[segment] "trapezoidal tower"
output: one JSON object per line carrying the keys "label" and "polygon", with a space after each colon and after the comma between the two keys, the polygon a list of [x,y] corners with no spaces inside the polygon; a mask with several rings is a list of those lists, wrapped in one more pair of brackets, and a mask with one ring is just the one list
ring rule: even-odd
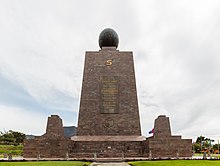
{"label": "trapezoidal tower", "polygon": [[116,50],[118,45],[118,34],[113,30],[109,28],[102,31],[99,37],[99,45],[101,49],[100,51],[90,51],[86,52],[85,59],[83,78],[78,123],[77,136],[126,136],[141,136],[141,132],[139,114],[137,96],[135,76],[134,67],[133,56],[132,52],[122,51]]}

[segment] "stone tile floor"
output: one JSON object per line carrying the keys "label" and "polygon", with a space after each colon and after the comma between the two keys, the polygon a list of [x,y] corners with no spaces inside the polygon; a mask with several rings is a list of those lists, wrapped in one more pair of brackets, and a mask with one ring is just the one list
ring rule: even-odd
{"label": "stone tile floor", "polygon": [[95,162],[89,165],[90,166],[128,166],[130,165],[124,162],[118,162],[112,163],[114,162],[110,163],[112,162],[108,163],[97,163]]}

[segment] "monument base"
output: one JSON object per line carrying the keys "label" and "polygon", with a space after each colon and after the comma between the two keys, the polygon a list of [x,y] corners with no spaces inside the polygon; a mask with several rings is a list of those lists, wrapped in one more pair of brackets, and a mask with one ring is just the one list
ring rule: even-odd
{"label": "monument base", "polygon": [[135,157],[139,157],[143,156],[143,143],[146,139],[145,137],[141,136],[74,136],[70,139],[72,140],[71,145],[72,145],[70,151],[70,157],[75,158],[84,158],[82,157],[91,158],[116,158]]}
{"label": "monument base", "polygon": [[36,159],[45,158],[65,158],[68,153],[68,146],[70,139],[64,137],[64,133],[62,119],[57,115],[51,115],[51,117],[48,117],[47,127],[45,135],[34,137],[34,139],[28,139],[24,140],[24,158],[38,158]]}
{"label": "monument base", "polygon": [[188,158],[192,157],[192,139],[182,139],[181,136],[172,136],[171,133],[169,118],[164,115],[160,115],[155,121],[154,128],[154,135],[151,137],[147,138],[146,142],[146,146],[147,148],[145,152],[149,154],[149,158]]}
{"label": "monument base", "polygon": [[170,136],[172,137],[162,138],[158,138],[150,137],[152,138],[147,138],[147,143],[149,158],[157,159],[170,158],[188,158],[192,157],[192,146],[191,139],[181,139],[181,136]]}
{"label": "monument base", "polygon": [[23,153],[24,158],[35,158],[39,159],[48,158],[66,158],[66,157],[68,154],[68,149],[69,139],[65,138],[58,138],[52,139],[54,138],[49,138],[42,136],[38,137],[35,137],[35,139],[25,140],[24,145],[24,155]]}
{"label": "monument base", "polygon": [[[47,130],[45,134],[39,137],[35,137],[35,139],[25,140],[24,145],[24,158],[52,158],[50,159],[59,158],[66,159],[70,158],[75,159],[88,159],[92,160],[117,158],[124,159],[148,159],[187,158],[191,158],[192,154],[191,145],[192,139],[181,139],[181,136],[171,136],[169,118],[165,116],[160,116],[155,120],[154,129],[154,136],[147,138],[143,136],[99,136],[74,136],[70,138],[65,138],[63,134],[62,121],[59,116],[53,115],[48,118]],[[58,130],[53,130],[56,128]]]}

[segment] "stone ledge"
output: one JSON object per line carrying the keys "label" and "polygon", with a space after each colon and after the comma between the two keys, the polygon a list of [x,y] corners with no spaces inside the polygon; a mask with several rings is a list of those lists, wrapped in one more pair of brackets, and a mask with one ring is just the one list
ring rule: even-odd
{"label": "stone ledge", "polygon": [[146,137],[142,136],[75,136],[71,137],[71,140],[76,141],[142,141],[146,140]]}

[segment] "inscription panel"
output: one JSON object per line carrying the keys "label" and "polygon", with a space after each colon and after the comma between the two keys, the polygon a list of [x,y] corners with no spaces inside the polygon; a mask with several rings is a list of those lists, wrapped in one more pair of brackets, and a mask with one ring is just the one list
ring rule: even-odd
{"label": "inscription panel", "polygon": [[105,114],[112,113],[118,113],[118,77],[116,76],[103,76],[101,77],[100,94],[100,112],[103,113],[107,113]]}

